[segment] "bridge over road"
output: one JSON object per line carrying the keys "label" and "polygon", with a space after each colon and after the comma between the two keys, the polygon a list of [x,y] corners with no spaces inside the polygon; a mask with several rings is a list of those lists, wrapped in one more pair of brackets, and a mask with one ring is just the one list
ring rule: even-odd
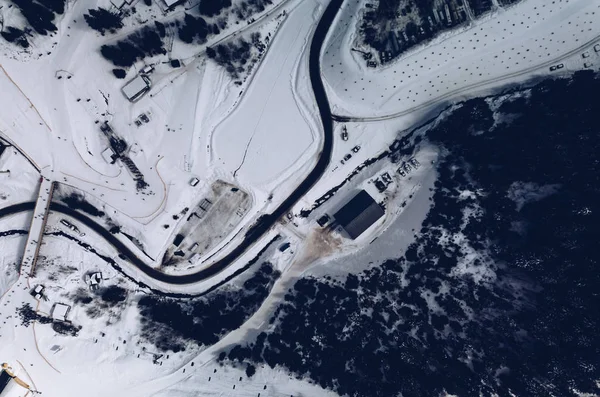
{"label": "bridge over road", "polygon": [[35,267],[43,236],[55,183],[49,179],[41,177],[37,199],[35,205],[27,239],[19,271],[19,275],[25,274],[32,275]]}

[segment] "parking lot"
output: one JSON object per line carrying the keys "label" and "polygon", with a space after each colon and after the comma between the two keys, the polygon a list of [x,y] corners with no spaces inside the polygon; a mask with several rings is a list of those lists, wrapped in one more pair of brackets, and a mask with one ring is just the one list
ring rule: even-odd
{"label": "parking lot", "polygon": [[201,198],[196,206],[190,209],[185,223],[174,239],[163,258],[163,267],[189,268],[201,261],[202,257],[214,248],[236,228],[248,211],[252,203],[251,197],[245,192],[233,185],[222,181],[216,181],[206,196]]}

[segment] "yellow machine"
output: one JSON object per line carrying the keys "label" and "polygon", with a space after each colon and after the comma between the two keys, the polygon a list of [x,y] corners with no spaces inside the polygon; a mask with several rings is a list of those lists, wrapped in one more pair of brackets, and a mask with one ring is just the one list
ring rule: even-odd
{"label": "yellow machine", "polygon": [[6,363],[2,363],[2,368],[6,374],[10,376],[17,384],[29,390],[31,390],[30,386],[25,382],[19,378],[12,372],[12,368]]}

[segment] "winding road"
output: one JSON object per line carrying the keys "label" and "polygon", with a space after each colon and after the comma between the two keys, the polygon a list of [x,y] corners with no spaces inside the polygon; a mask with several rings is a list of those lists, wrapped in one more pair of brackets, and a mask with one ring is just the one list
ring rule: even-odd
{"label": "winding road", "polygon": [[[329,29],[332,25],[334,19],[344,0],[331,0],[322,15],[313,34],[309,54],[309,69],[310,79],[323,127],[323,144],[315,167],[296,188],[287,199],[280,204],[272,213],[261,216],[249,229],[242,242],[221,259],[204,269],[195,273],[184,275],[169,275],[150,267],[138,257],[126,246],[106,229],[86,215],[76,211],[65,205],[54,202],[50,205],[50,210],[70,216],[96,232],[122,254],[136,267],[147,275],[159,281],[176,285],[191,284],[204,280],[217,274],[229,266],[239,258],[274,226],[278,220],[292,208],[314,185],[324,173],[331,160],[333,144],[333,119],[330,106],[322,80],[320,62],[320,56],[324,41]],[[33,210],[35,202],[27,202],[0,209],[0,217],[23,211]]]}

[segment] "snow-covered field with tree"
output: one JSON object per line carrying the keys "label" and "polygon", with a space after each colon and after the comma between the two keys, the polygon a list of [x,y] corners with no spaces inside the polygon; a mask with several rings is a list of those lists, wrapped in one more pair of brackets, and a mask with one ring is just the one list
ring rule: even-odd
{"label": "snow-covered field with tree", "polygon": [[[600,67],[600,0],[524,0],[513,7],[501,8],[461,29],[450,31],[379,69],[367,68],[352,47],[357,35],[356,17],[367,1],[344,1],[326,39],[321,56],[321,75],[334,116],[332,158],[319,181],[252,246],[219,273],[195,283],[172,284],[156,280],[138,268],[94,229],[55,209],[42,213],[46,205],[66,205],[100,225],[152,270],[164,270],[163,261],[180,251],[187,264],[164,273],[182,275],[205,269],[235,249],[258,219],[277,208],[312,170],[324,150],[323,128],[309,75],[309,51],[316,26],[328,2],[321,0],[277,0],[241,19],[232,12],[205,18],[213,27],[210,36],[187,43],[180,40],[182,22],[196,4],[188,2],[166,11],[162,0],[138,1],[122,10],[120,31],[100,33],[89,28],[82,15],[99,6],[117,12],[108,0],[80,0],[66,3],[66,10],[55,19],[57,30],[48,35],[29,32],[27,49],[0,39],[0,137],[6,145],[0,156],[0,210],[37,201],[37,206],[0,217],[0,363],[7,362],[19,378],[46,396],[127,396],[335,396],[307,379],[294,379],[281,367],[236,368],[218,362],[219,353],[265,329],[274,310],[294,283],[305,275],[340,277],[402,252],[413,240],[429,209],[439,149],[409,137],[422,123],[452,107],[453,102],[531,80]],[[333,215],[358,189],[365,189],[385,210],[385,215],[356,240],[346,239],[338,230],[319,227],[315,221],[324,214]],[[98,50],[158,21],[165,26],[164,52],[142,57],[128,67],[113,64]],[[107,125],[127,144],[126,155],[138,168],[146,186],[141,187],[123,159],[106,160],[109,138],[100,129]],[[147,65],[153,65],[150,91],[132,104],[120,90]],[[232,51],[244,39],[252,58],[229,70],[207,54]],[[27,26],[16,6],[0,5],[1,28]],[[166,326],[178,322],[153,310],[163,304],[191,328],[170,334]],[[12,382],[7,396],[23,396],[28,392]],[[27,235],[30,225],[41,232],[40,239]],[[215,186],[227,186],[230,194],[214,194]],[[244,196],[219,206],[220,197]],[[225,215],[207,211],[206,200]],[[233,1],[233,8],[241,13],[242,1]],[[206,244],[193,255],[197,240]],[[212,307],[219,315],[202,317]],[[559,64],[565,67],[551,72],[548,67]],[[419,149],[401,154],[403,147]]]}

